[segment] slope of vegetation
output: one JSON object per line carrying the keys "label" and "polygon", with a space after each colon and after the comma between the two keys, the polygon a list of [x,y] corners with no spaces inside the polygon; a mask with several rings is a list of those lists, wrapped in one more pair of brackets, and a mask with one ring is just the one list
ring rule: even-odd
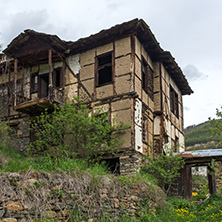
{"label": "slope of vegetation", "polygon": [[196,126],[191,126],[185,129],[185,145],[186,147],[193,146],[197,144],[207,144],[206,147],[207,148],[218,148],[218,140],[214,139],[212,139],[212,134],[210,130],[210,127],[212,127],[211,123],[208,121],[206,122],[205,122]]}
{"label": "slope of vegetation", "polygon": [[[157,221],[161,222],[174,221],[222,221],[222,197],[218,195],[213,196],[201,204],[177,198],[167,198],[163,190],[172,185],[172,181],[177,176],[175,167],[180,164],[181,159],[174,159],[175,163],[169,158],[176,158],[172,156],[160,156],[156,163],[151,159],[147,158],[141,171],[131,176],[115,176],[110,174],[108,168],[103,164],[99,164],[100,158],[95,161],[91,161],[95,152],[102,157],[101,146],[105,146],[107,152],[113,152],[118,151],[118,146],[122,142],[117,140],[119,133],[123,133],[125,126],[121,124],[114,128],[107,124],[107,114],[101,115],[95,115],[89,118],[89,109],[79,102],[79,110],[73,110],[72,104],[67,104],[63,110],[56,108],[54,113],[55,121],[47,112],[34,121],[32,127],[37,133],[37,140],[29,148],[28,153],[21,153],[12,148],[9,128],[7,124],[0,121],[0,215],[0,221],[50,221],[120,221]],[[77,151],[81,148],[85,149],[85,158]],[[76,139],[75,129],[82,133]],[[63,143],[63,139],[70,142],[68,147]],[[85,144],[87,147],[80,147],[76,150],[78,144]],[[97,130],[92,134],[95,125]],[[196,200],[199,194],[194,193]],[[203,130],[196,135],[203,134]]]}
{"label": "slope of vegetation", "polygon": [[[222,221],[222,197],[219,195],[212,196],[205,202],[198,204],[183,199],[171,198],[167,199],[162,190],[156,186],[156,179],[150,175],[142,172],[132,176],[118,176],[110,175],[108,170],[105,165],[89,164],[83,160],[71,159],[65,155],[59,159],[53,159],[49,156],[37,157],[28,157],[15,151],[8,147],[0,145],[0,178],[1,182],[0,193],[2,197],[6,197],[10,199],[12,194],[18,193],[20,197],[13,203],[18,205],[19,198],[23,197],[22,198],[23,203],[28,203],[30,210],[27,215],[37,217],[43,215],[39,221],[61,221],[58,217],[59,211],[55,213],[53,206],[63,206],[63,199],[68,207],[59,214],[69,213],[69,216],[63,217],[68,221],[110,221],[137,222],[142,221],[165,222],[169,221],[173,222],[180,221]],[[128,211],[129,207],[127,202],[130,198],[136,211]],[[46,204],[51,210],[45,208]],[[17,209],[16,216],[20,211]]]}

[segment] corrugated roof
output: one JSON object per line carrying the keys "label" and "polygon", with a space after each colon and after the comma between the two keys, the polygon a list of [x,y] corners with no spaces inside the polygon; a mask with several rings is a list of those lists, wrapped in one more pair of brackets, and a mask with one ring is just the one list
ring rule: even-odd
{"label": "corrugated roof", "polygon": [[183,156],[185,154],[191,154],[193,156],[205,157],[207,156],[211,157],[209,156],[222,156],[222,149],[208,149],[204,150],[200,150],[190,151],[186,151],[184,154],[183,152]]}

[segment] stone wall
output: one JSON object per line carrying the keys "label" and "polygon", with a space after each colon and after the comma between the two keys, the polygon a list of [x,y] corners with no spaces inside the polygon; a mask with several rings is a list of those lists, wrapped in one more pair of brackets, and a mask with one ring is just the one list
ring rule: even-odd
{"label": "stone wall", "polygon": [[3,222],[33,221],[37,219],[44,222],[43,218],[52,218],[62,222],[74,217],[77,211],[81,217],[81,221],[94,221],[94,219],[105,215],[112,218],[120,218],[124,215],[128,215],[134,217],[142,208],[144,203],[149,206],[153,210],[161,203],[165,196],[160,188],[153,186],[148,183],[137,181],[139,180],[132,177],[99,176],[95,176],[77,171],[72,173],[72,176],[66,173],[56,174],[52,174],[30,170],[31,171],[20,173],[2,173],[0,176],[0,221]]}

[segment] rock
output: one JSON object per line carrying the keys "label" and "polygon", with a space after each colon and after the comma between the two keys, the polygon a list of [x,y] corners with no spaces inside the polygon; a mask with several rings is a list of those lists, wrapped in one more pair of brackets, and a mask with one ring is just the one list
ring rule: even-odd
{"label": "rock", "polygon": [[115,198],[114,199],[114,206],[115,208],[119,208],[119,200]]}
{"label": "rock", "polygon": [[23,210],[23,207],[21,203],[19,202],[9,202],[6,206],[7,209],[12,211],[16,211],[17,212]]}
{"label": "rock", "polygon": [[108,194],[108,190],[105,188],[103,188],[102,191],[103,194]]}
{"label": "rock", "polygon": [[131,196],[130,200],[138,202],[136,201],[140,201],[139,200],[138,196],[132,195],[134,196]]}
{"label": "rock", "polygon": [[2,218],[3,217],[5,213],[5,209],[4,208],[0,208],[0,218]]}
{"label": "rock", "polygon": [[54,211],[45,211],[44,216],[47,217],[52,218],[56,218],[57,217],[57,213]]}
{"label": "rock", "polygon": [[17,219],[13,218],[5,218],[1,220],[0,221],[1,222],[17,222]]}
{"label": "rock", "polygon": [[26,179],[22,185],[22,188],[28,188],[26,187],[34,186],[34,184],[38,182],[36,179],[28,179],[27,181]]}
{"label": "rock", "polygon": [[101,199],[108,198],[107,194],[102,194],[101,197]]}
{"label": "rock", "polygon": [[62,216],[66,217],[70,215],[71,211],[72,210],[64,210],[61,212]]}
{"label": "rock", "polygon": [[18,173],[10,173],[9,172],[8,177],[11,181],[12,179],[15,180],[19,180],[20,178],[20,174]]}

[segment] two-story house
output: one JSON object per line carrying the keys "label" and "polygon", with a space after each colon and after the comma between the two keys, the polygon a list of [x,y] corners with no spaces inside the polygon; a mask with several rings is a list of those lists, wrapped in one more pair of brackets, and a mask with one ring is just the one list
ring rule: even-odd
{"label": "two-story house", "polygon": [[132,126],[121,136],[124,141],[117,155],[106,157],[107,161],[119,170],[122,175],[133,172],[138,168],[143,155],[152,156],[156,153],[167,152],[167,148],[173,148],[177,152],[184,151],[183,114],[183,107],[182,96],[191,94],[192,90],[178,65],[170,53],[162,49],[148,26],[143,20],[134,19],[134,20],[121,24],[74,42],[64,41],[54,35],[36,32],[32,30],[26,30],[14,39],[3,52],[0,61],[0,106],[2,106],[1,118],[7,119],[10,125],[14,127],[22,142],[22,146],[26,146],[33,136],[29,131],[28,120],[31,116],[39,115],[45,108],[52,109],[52,103],[62,104],[67,100],[72,100],[75,95],[90,105],[92,109],[100,103],[100,107],[110,113],[110,118],[116,121],[121,121]]}

